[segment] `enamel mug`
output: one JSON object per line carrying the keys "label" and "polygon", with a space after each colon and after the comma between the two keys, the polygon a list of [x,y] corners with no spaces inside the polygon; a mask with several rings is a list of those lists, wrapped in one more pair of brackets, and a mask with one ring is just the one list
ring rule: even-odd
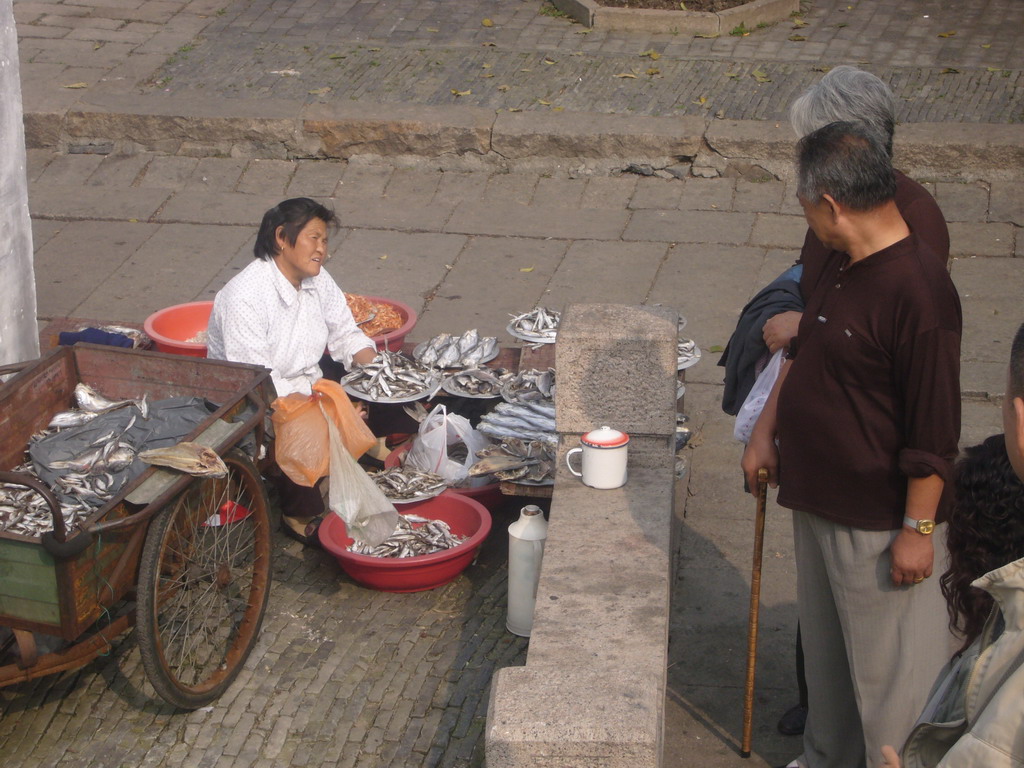
{"label": "enamel mug", "polygon": [[[572,474],[582,478],[584,484],[597,489],[613,489],[623,486],[627,479],[627,458],[629,435],[606,426],[596,429],[581,436],[581,446],[568,451],[566,455],[567,466]],[[582,453],[582,471],[576,471],[572,463],[572,456],[578,452]]]}

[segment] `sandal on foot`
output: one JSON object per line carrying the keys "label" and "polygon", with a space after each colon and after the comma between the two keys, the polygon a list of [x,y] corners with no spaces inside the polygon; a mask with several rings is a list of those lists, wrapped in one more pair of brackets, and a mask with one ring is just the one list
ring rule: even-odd
{"label": "sandal on foot", "polygon": [[308,522],[302,532],[298,531],[289,524],[286,517],[282,515],[281,526],[282,532],[287,536],[296,540],[308,547],[319,548],[321,545],[318,533],[319,528],[323,521],[323,515],[317,515]]}

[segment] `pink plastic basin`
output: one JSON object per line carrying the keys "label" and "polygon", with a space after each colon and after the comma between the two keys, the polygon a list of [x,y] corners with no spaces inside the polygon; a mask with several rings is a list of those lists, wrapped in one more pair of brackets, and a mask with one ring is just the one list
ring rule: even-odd
{"label": "pink plastic basin", "polygon": [[370,338],[375,342],[378,351],[386,348],[391,351],[400,351],[407,335],[416,325],[418,318],[417,313],[408,305],[398,300],[375,296],[366,295],[362,297],[373,303],[390,305],[397,311],[404,322],[398,329],[379,335]]}
{"label": "pink plastic basin", "polygon": [[318,531],[321,543],[328,552],[334,556],[343,570],[355,581],[365,586],[388,592],[411,592],[429,590],[443,585],[455,579],[473,560],[477,551],[490,532],[492,519],[485,507],[474,499],[447,492],[416,506],[415,514],[425,518],[444,520],[449,526],[454,534],[471,537],[457,547],[436,553],[405,558],[381,558],[351,553],[346,548],[353,542],[347,533],[344,521],[334,513],[328,512]]}
{"label": "pink plastic basin", "polygon": [[[503,502],[503,495],[500,489],[500,483],[494,482],[488,484],[472,487],[457,487],[449,488],[447,492],[463,495],[473,499],[484,505],[490,512]],[[409,441],[394,449],[384,460],[385,469],[403,465],[407,453],[413,444]],[[406,507],[418,506],[421,503],[407,504]]]}
{"label": "pink plastic basin", "polygon": [[172,306],[155,312],[145,320],[144,330],[153,340],[159,351],[187,356],[206,357],[208,346],[204,343],[189,342],[188,340],[207,329],[213,305],[213,301],[199,301]]}

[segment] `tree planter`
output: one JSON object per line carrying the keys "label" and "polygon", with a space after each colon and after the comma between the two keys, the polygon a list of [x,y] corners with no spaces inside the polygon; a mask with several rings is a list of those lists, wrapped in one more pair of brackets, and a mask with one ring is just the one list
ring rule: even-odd
{"label": "tree planter", "polygon": [[676,10],[658,10],[606,7],[592,0],[551,0],[554,6],[586,26],[603,30],[638,31],[642,32],[713,36],[724,35],[742,24],[747,29],[755,29],[758,24],[783,21],[800,8],[799,0],[755,0],[717,13]]}

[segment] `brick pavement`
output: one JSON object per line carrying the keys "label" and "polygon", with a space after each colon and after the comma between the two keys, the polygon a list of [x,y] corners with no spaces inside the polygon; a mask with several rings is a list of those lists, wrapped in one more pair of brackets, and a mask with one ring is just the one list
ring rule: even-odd
{"label": "brick pavement", "polygon": [[798,31],[787,21],[748,34],[710,39],[591,30],[545,13],[542,0],[315,0],[56,0],[15,2],[27,120],[123,96],[112,109],[154,108],[176,95],[242,100],[271,99],[290,104],[364,102],[412,105],[471,105],[499,109],[601,112],[778,120],[791,99],[830,64],[859,63],[887,79],[900,99],[900,121],[1018,123],[1024,118],[1024,70],[1015,0],[970,0],[952,5],[934,0],[880,3],[819,0],[808,4]]}
{"label": "brick pavement", "polygon": [[[61,155],[33,150],[28,167],[40,316],[76,315],[138,321],[159,306],[208,297],[249,260],[255,225],[266,206],[291,193],[330,197],[343,218],[329,267],[345,288],[402,299],[422,313],[414,338],[472,327],[502,336],[506,313],[544,301],[601,300],[672,305],[688,318],[687,331],[703,348],[707,359],[687,372],[686,409],[695,428],[686,505],[680,514],[679,563],[671,629],[665,765],[746,766],[734,753],[739,742],[751,506],[734,481],[738,449],[731,442],[731,421],[718,411],[721,378],[708,348],[725,343],[738,311],[752,293],[793,260],[804,229],[791,188],[785,182],[592,176],[571,179],[566,172],[457,173],[376,163],[136,156]],[[522,663],[527,643],[503,631],[505,529],[515,511],[515,504],[495,516],[495,529],[478,563],[445,589],[411,595],[386,595],[355,587],[326,556],[279,537],[271,603],[264,632],[241,680],[208,711],[178,714],[150,699],[135,644],[126,636],[107,657],[79,672],[0,690],[0,749],[15,763],[80,766],[480,766],[489,677],[497,666]],[[954,276],[964,305],[965,443],[970,444],[999,429],[999,411],[990,400],[1002,392],[1007,339],[1020,318],[1024,184],[998,182],[929,185],[951,219]],[[774,721],[792,698],[793,567],[785,514],[773,509],[766,542],[755,766],[791,759],[794,743],[774,734]]]}

